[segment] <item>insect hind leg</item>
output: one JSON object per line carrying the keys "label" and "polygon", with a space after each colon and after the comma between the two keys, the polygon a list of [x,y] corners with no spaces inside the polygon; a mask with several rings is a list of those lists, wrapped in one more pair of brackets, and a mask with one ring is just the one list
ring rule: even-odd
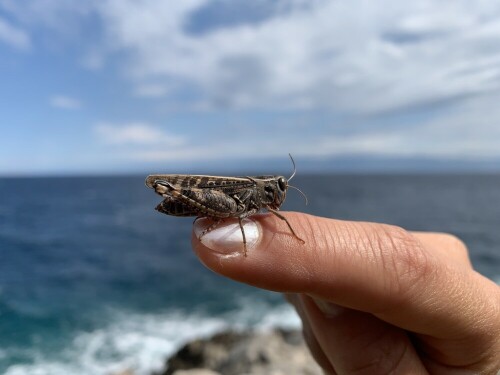
{"label": "insect hind leg", "polygon": [[[208,233],[213,230],[221,223],[222,219],[220,218],[219,218],[215,220],[211,225],[204,229],[198,237],[198,239],[201,242],[202,237]],[[197,217],[194,222],[195,222],[202,217]]]}
{"label": "insect hind leg", "polygon": [[238,217],[238,220],[242,235],[243,241],[244,253],[243,253],[246,258],[247,256],[247,247],[246,236],[244,230],[244,228],[242,222],[242,218],[240,217]]}
{"label": "insect hind leg", "polygon": [[[217,227],[223,220],[224,219],[220,218],[214,221],[211,225],[204,229],[198,237],[198,241],[202,242],[202,237],[204,236],[211,231],[217,228]],[[238,217],[238,221],[240,229],[242,234],[243,244],[243,254],[246,258],[247,256],[247,245],[246,236],[243,225],[241,217]],[[195,222],[204,217],[196,217],[194,221],[195,224]]]}

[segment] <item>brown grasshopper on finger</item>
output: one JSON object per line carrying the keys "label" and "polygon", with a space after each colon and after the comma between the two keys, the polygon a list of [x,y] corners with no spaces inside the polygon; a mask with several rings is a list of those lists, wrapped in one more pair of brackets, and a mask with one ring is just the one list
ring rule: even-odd
{"label": "brown grasshopper on finger", "polygon": [[245,232],[241,220],[255,214],[261,210],[266,209],[281,219],[285,221],[294,237],[303,243],[305,242],[297,235],[285,216],[277,212],[285,199],[288,187],[294,188],[304,195],[307,205],[307,197],[297,188],[288,184],[295,174],[296,170],[294,161],[290,154],[294,169],[292,176],[288,179],[282,176],[258,176],[232,177],[197,175],[178,175],[174,174],[158,175],[151,175],[146,178],[146,186],[154,189],[157,194],[161,195],[164,199],[156,208],[159,212],[175,216],[185,216],[207,217],[213,219],[214,223],[199,235],[199,240],[207,233],[215,228],[224,218],[237,217],[243,238],[243,248],[245,257],[247,253]]}

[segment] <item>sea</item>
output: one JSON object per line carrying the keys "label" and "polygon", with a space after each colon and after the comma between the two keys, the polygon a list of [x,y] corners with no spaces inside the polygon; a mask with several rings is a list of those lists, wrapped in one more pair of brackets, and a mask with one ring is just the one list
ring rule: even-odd
{"label": "sea", "polygon": [[[300,327],[299,319],[279,294],[256,289],[224,278],[204,268],[192,253],[190,242],[193,219],[169,217],[153,210],[161,198],[144,186],[144,176],[114,177],[0,178],[0,375],[107,375],[128,369],[139,375],[148,375],[164,367],[165,359],[188,340],[228,328],[239,329],[250,328],[266,330],[277,326],[288,328]],[[299,211],[331,218],[392,223],[411,230],[450,232],[460,237],[468,245],[475,270],[487,277],[500,282],[500,175],[486,174],[343,174],[302,174],[294,178],[293,183],[308,195],[308,206],[297,192],[290,190],[283,210]]]}

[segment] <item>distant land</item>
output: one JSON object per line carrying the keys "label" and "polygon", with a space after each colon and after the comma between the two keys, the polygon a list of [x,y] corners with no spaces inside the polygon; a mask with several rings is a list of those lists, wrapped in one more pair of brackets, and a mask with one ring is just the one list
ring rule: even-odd
{"label": "distant land", "polygon": [[[200,174],[234,174],[238,175],[279,174],[289,175],[292,171],[292,163],[285,153],[283,157],[259,158],[252,159],[236,157],[226,160],[212,158],[208,155],[208,160],[190,161],[155,162],[145,163],[124,161],[111,165],[107,165],[96,168],[86,168],[67,170],[22,171],[12,172],[16,167],[7,172],[0,171],[0,177],[59,176],[93,176],[116,175],[131,175],[159,173]],[[295,156],[298,173],[432,173],[500,173],[500,159],[451,159],[427,157],[364,156],[339,156],[323,158],[318,158]]]}
{"label": "distant land", "polygon": [[[461,159],[444,159],[415,157],[371,156],[338,156],[340,157],[318,158],[295,158],[297,168],[300,172],[315,173],[407,173],[466,172],[500,172],[500,159],[494,159],[483,160],[477,159],[473,160]],[[268,169],[272,166],[283,168],[283,161],[274,159],[269,161],[261,160],[256,160],[254,166]]]}

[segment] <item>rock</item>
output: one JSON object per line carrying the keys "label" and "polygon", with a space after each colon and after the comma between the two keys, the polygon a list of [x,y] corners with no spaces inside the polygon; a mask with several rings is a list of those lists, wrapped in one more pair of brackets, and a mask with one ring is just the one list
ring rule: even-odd
{"label": "rock", "polygon": [[222,375],[219,373],[215,372],[211,370],[205,369],[192,369],[190,370],[179,370],[174,372],[173,375]]}
{"label": "rock", "polygon": [[128,369],[126,370],[120,371],[116,373],[112,373],[111,375],[134,375],[134,372],[132,370]]}
{"label": "rock", "polygon": [[249,337],[251,333],[222,332],[208,339],[200,339],[194,340],[188,343],[183,347],[167,361],[167,370],[161,375],[172,375],[177,370],[198,368],[215,369],[222,363],[228,360],[229,353],[228,349],[237,343]]}
{"label": "rock", "polygon": [[[167,368],[162,375],[214,375],[214,371],[218,375],[322,375],[322,371],[312,358],[299,331],[274,330],[266,333],[258,333],[249,331],[241,332],[224,332],[207,339],[199,339],[188,343],[183,347],[167,361]],[[213,372],[204,373],[190,372],[210,370]]]}

